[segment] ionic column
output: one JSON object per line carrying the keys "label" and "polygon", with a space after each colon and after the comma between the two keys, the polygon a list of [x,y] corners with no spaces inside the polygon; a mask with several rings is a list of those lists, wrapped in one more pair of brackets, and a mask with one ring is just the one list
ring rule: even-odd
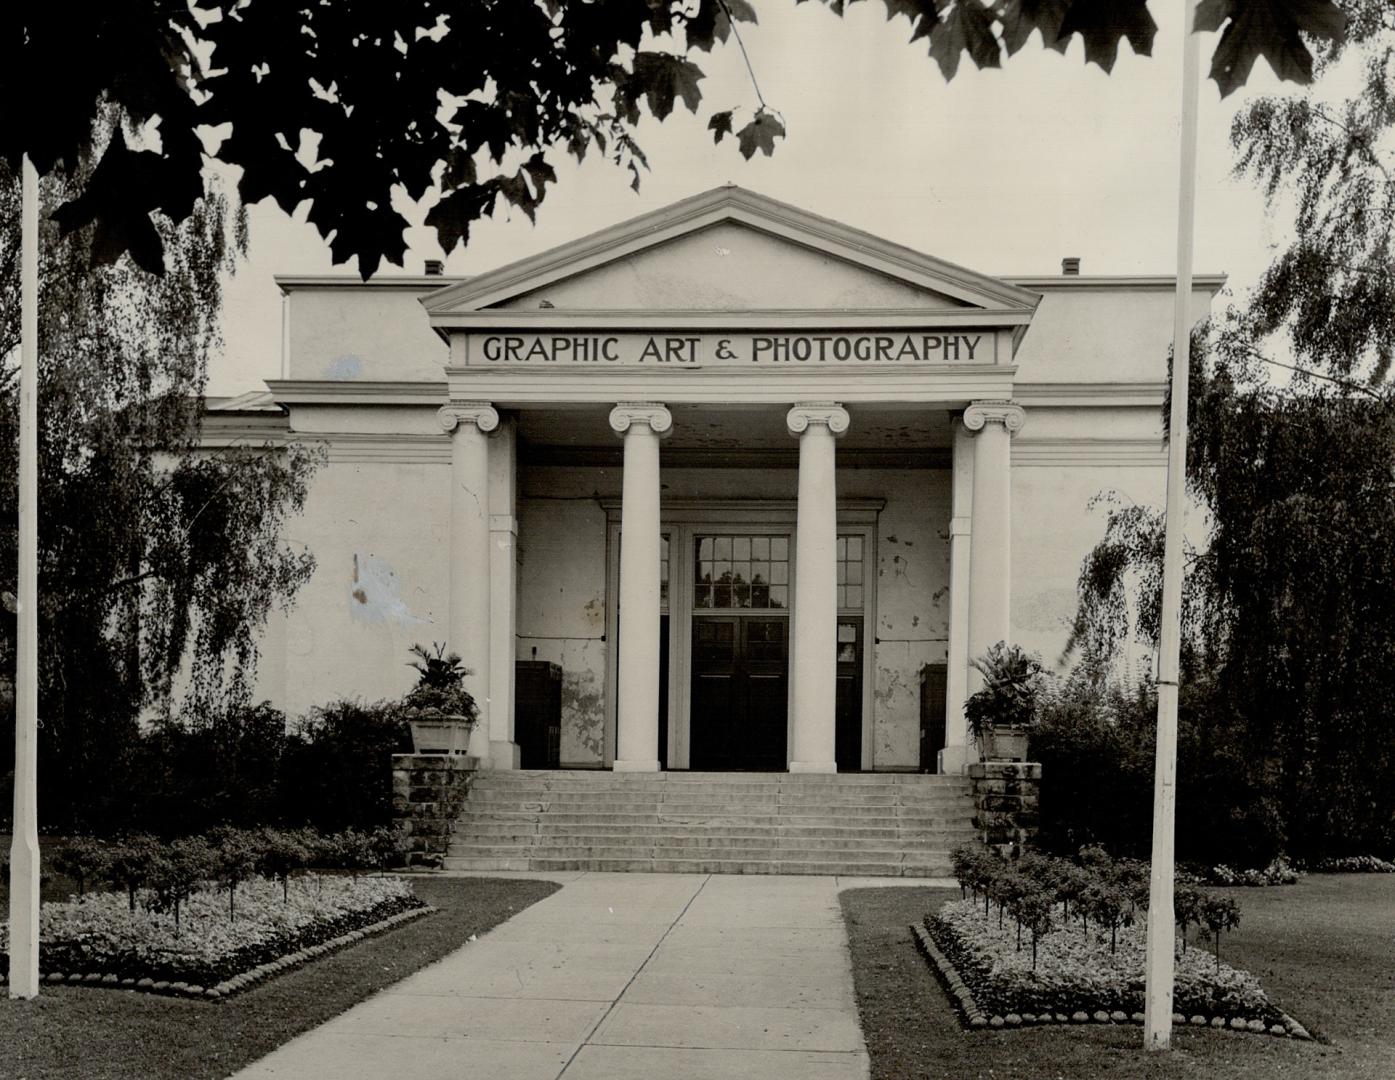
{"label": "ionic column", "polygon": [[465,684],[479,706],[479,721],[471,740],[471,753],[486,759],[490,726],[490,595],[489,434],[499,426],[499,414],[487,402],[452,402],[440,409],[437,415],[443,429],[452,434],[449,630],[448,650],[458,653],[471,673]]}
{"label": "ionic column", "polygon": [[793,744],[789,767],[790,772],[836,773],[835,741],[836,725],[836,634],[837,630],[835,438],[848,430],[849,414],[834,402],[796,404],[786,415],[789,432],[799,438],[799,472],[795,551],[796,563],[791,653]]}
{"label": "ionic column", "polygon": [[954,428],[952,458],[950,541],[950,607],[948,632],[946,688],[945,745],[939,756],[938,768],[941,773],[959,774],[969,761],[972,749],[969,741],[963,706],[968,693],[968,638],[971,540],[972,530],[972,499],[974,436],[964,425],[955,423]]}
{"label": "ionic column", "polygon": [[660,483],[659,440],[672,429],[671,413],[661,403],[619,403],[610,414],[610,425],[624,440],[620,554],[617,743],[613,768],[617,771],[659,771],[658,732],[661,608],[660,585]]}
{"label": "ionic column", "polygon": [[[965,428],[978,434],[974,437],[970,553],[968,639],[968,658],[978,658],[995,642],[1008,639],[1010,632],[1010,556],[1011,489],[1010,436],[1022,427],[1026,417],[1022,408],[1009,401],[977,401],[966,410],[963,419]],[[972,694],[981,683],[981,677],[971,670],[967,690]]]}
{"label": "ionic column", "polygon": [[516,422],[512,417],[504,419],[491,437],[489,446],[490,572],[490,634],[491,638],[489,750],[490,764],[497,769],[519,768],[520,754],[515,735],[516,591],[517,576],[516,455]]}

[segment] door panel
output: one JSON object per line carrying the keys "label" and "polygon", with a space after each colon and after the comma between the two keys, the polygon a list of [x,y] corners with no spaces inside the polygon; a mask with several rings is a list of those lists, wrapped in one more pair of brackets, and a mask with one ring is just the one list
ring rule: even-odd
{"label": "door panel", "polygon": [[862,767],[862,717],[863,621],[860,616],[839,616],[837,638],[835,758],[839,771],[859,771]]}
{"label": "door panel", "polygon": [[786,763],[786,730],[788,679],[788,621],[784,616],[694,616],[693,625],[692,704],[690,723],[690,768],[697,770],[747,769],[756,770],[784,770]]}

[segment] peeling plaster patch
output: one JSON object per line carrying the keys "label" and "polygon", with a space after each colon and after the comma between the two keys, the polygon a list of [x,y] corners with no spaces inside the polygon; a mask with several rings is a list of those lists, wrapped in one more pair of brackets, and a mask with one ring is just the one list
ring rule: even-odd
{"label": "peeling plaster patch", "polygon": [[897,537],[894,535],[889,535],[885,538],[887,543],[895,544],[899,542]]}
{"label": "peeling plaster patch", "polygon": [[915,628],[919,626],[920,620],[920,616],[913,613],[911,623],[912,627]]}
{"label": "peeling plaster patch", "polygon": [[349,354],[337,358],[331,362],[326,370],[326,378],[339,381],[354,380],[360,377],[363,366],[363,359],[356,355]]}
{"label": "peeling plaster patch", "polygon": [[367,624],[383,624],[416,625],[430,623],[430,619],[412,614],[401,597],[401,581],[393,568],[385,561],[375,556],[355,553],[353,557],[353,569],[351,587],[349,593],[349,608],[352,619]]}
{"label": "peeling plaster patch", "polygon": [[584,605],[583,610],[584,617],[592,626],[599,627],[603,624],[605,619],[604,604],[603,600],[599,598],[593,598]]}
{"label": "peeling plaster patch", "polygon": [[561,691],[562,757],[564,761],[580,763],[590,760],[600,763],[604,755],[604,716],[602,687],[595,671],[585,668],[580,669],[568,667],[564,669]]}

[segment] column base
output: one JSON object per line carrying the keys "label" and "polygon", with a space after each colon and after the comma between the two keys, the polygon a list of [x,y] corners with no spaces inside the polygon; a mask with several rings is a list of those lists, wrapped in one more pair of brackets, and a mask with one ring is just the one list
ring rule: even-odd
{"label": "column base", "polygon": [[520,766],[520,749],[516,743],[505,740],[491,740],[489,744],[489,767],[498,770],[517,770]]}
{"label": "column base", "polygon": [[616,772],[660,772],[660,764],[658,760],[631,760],[617,759],[613,762],[612,769]]}
{"label": "column base", "polygon": [[788,768],[789,773],[814,773],[825,774],[836,773],[838,769],[836,761],[822,762],[810,762],[790,761]]}
{"label": "column base", "polygon": [[938,772],[942,774],[963,775],[969,766],[978,762],[979,758],[975,748],[964,744],[948,746],[938,752],[937,760]]}

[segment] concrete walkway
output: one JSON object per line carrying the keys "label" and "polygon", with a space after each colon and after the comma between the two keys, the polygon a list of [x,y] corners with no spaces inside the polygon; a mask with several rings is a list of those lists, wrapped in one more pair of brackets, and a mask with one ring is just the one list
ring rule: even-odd
{"label": "concrete walkway", "polygon": [[837,900],[838,889],[863,882],[829,877],[731,876],[584,873],[537,875],[564,882],[563,888],[474,942],[284,1046],[239,1074],[239,1078],[451,1080],[595,1080],[731,1078],[735,1080],[854,1080],[868,1076],[868,1061],[857,1017],[847,942]]}

